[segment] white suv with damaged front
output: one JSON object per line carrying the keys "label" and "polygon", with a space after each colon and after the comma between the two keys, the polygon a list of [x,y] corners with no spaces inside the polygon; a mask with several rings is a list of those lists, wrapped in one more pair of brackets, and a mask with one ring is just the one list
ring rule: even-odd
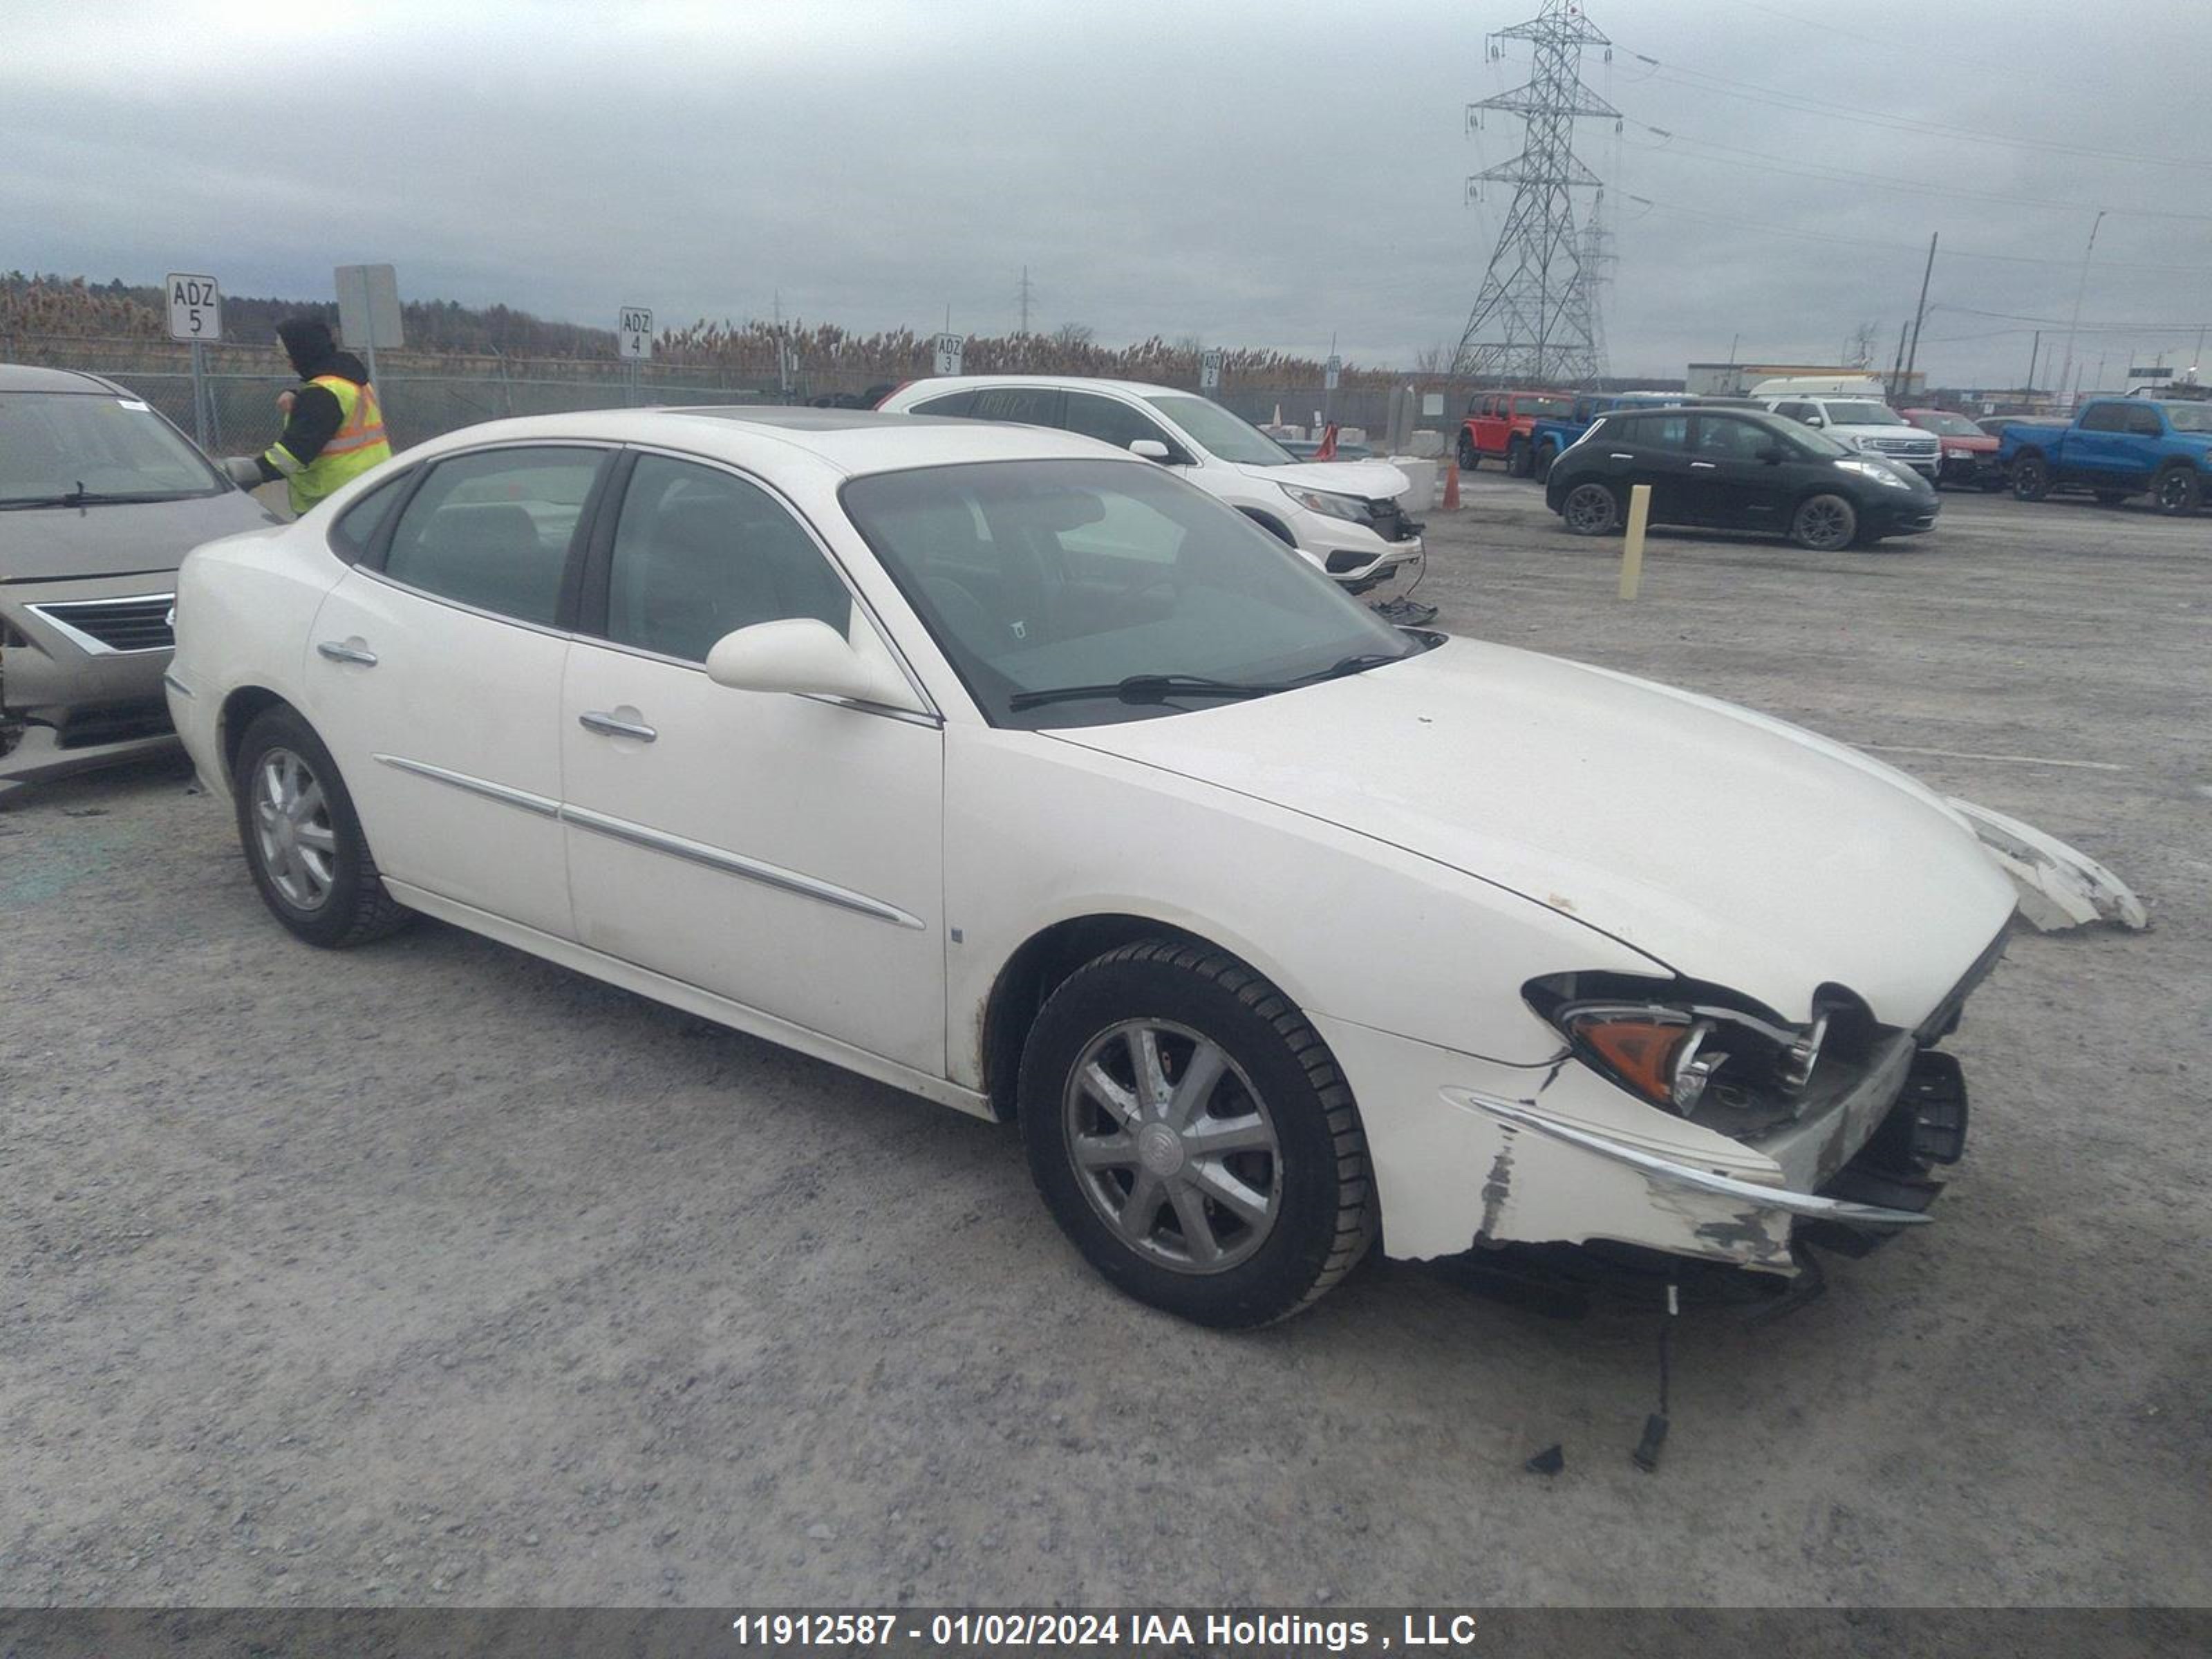
{"label": "white suv with damaged front", "polygon": [[1780,721],[1610,672],[1473,640],[1392,628],[1232,507],[1146,460],[1067,432],[869,412],[611,410],[490,423],[410,450],[290,526],[206,544],[182,568],[170,694],[178,728],[216,799],[231,801],[253,882],[276,921],[310,945],[358,945],[422,913],[987,1119],[1018,1119],[1045,1206],[1089,1263],[1127,1293],[1210,1325],[1255,1326],[1308,1305],[1381,1240],[1392,1256],[1434,1257],[1493,1243],[1594,1241],[1791,1275],[1808,1226],[1880,1236],[1918,1224],[1963,1133],[1964,1089],[1939,1043],[2002,946],[2014,896],[1958,813],[1899,772]]}

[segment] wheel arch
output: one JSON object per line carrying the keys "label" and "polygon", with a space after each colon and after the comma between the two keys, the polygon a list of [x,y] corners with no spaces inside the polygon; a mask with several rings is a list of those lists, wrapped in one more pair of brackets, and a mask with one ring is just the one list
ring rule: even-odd
{"label": "wheel arch", "polygon": [[1297,543],[1286,524],[1273,514],[1258,507],[1240,505],[1237,510],[1289,546],[1296,549]]}
{"label": "wheel arch", "polygon": [[1039,1011],[1055,989],[1083,965],[1108,952],[1143,939],[1166,939],[1229,957],[1280,989],[1279,981],[1243,952],[1190,927],[1129,912],[1099,912],[1063,918],[1038,929],[1011,952],[994,978],[981,1010],[979,1041],[983,1091],[997,1121],[1012,1122],[1016,1115],[1016,1092],[1023,1053]]}
{"label": "wheel arch", "polygon": [[217,720],[217,744],[225,787],[234,787],[236,759],[246,732],[256,718],[270,708],[285,707],[301,712],[287,697],[260,684],[246,684],[234,689],[224,699]]}

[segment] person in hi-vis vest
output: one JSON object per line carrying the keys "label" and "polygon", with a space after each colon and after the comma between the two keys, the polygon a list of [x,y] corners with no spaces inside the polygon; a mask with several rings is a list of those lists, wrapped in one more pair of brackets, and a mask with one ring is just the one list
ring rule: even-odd
{"label": "person in hi-vis vest", "polygon": [[258,457],[233,457],[222,463],[227,474],[248,490],[282,477],[286,483],[292,511],[301,514],[346,483],[392,456],[379,403],[364,365],[356,356],[338,348],[327,325],[315,318],[293,318],[279,325],[276,331],[292,365],[303,384],[282,394],[277,401],[287,422],[276,441]]}

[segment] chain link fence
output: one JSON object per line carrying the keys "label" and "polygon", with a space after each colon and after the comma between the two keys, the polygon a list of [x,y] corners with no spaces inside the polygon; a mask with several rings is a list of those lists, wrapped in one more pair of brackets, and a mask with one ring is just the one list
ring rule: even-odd
{"label": "chain link fence", "polygon": [[[864,368],[799,374],[792,384],[696,365],[584,359],[526,359],[392,351],[380,354],[375,383],[395,450],[486,420],[637,405],[692,407],[748,404],[804,404],[836,398],[855,401],[898,378]],[[196,414],[190,348],[156,340],[0,334],[0,362],[85,370],[112,379],[144,399],[216,455],[257,453],[272,442],[283,424],[276,398],[298,383],[276,348],[217,344],[204,348],[205,411]],[[1346,427],[1364,428],[1379,444],[1389,422],[1390,389],[1228,385],[1206,394],[1249,420],[1311,428],[1322,413]]]}

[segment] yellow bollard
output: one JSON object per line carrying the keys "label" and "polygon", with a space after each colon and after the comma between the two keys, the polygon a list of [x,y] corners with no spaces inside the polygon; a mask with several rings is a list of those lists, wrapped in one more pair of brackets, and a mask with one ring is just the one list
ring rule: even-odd
{"label": "yellow bollard", "polygon": [[1620,570],[1619,597],[1624,600],[1634,600],[1638,595],[1651,491],[1650,485],[1641,483],[1632,486]]}

